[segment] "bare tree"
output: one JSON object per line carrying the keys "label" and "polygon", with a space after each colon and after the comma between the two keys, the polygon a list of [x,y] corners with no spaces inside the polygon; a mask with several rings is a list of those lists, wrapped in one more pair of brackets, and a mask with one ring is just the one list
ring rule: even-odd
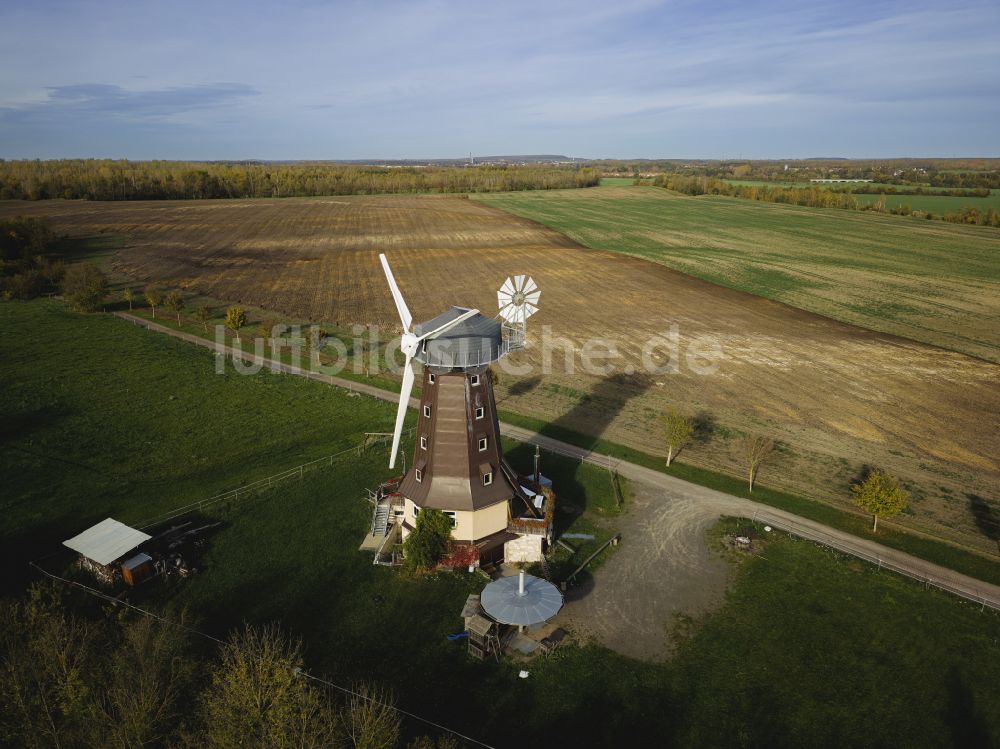
{"label": "bare tree", "polygon": [[198,321],[202,323],[205,332],[208,333],[208,328],[207,323],[211,316],[211,308],[207,305],[201,305],[196,311],[196,317]]}
{"label": "bare tree", "polygon": [[59,591],[47,586],[35,585],[26,601],[0,601],[0,743],[15,738],[15,745],[31,748],[98,745],[102,742],[93,720],[93,705],[88,677],[99,668],[99,626],[63,609]]}
{"label": "bare tree", "polygon": [[204,699],[203,735],[198,738],[198,745],[215,749],[234,749],[238,747],[315,749],[338,745],[342,735],[335,712],[324,694],[300,674],[303,662],[300,642],[289,640],[275,624],[261,627],[249,626],[232,636],[222,649],[222,662],[213,674],[211,685]]}
{"label": "bare tree", "polygon": [[679,450],[685,445],[692,435],[694,427],[692,420],[672,409],[668,408],[664,415],[664,433],[668,451],[666,463],[668,468],[671,464],[674,452]]}
{"label": "bare tree", "polygon": [[396,745],[399,739],[401,724],[399,713],[395,708],[393,695],[386,690],[362,684],[355,687],[354,693],[349,700],[344,720],[349,738],[355,749],[390,749]]}
{"label": "bare tree", "polygon": [[171,732],[178,722],[186,691],[192,685],[195,663],[186,656],[186,639],[181,629],[162,624],[148,617],[141,617],[124,627],[121,642],[108,654],[110,667],[101,689],[96,695],[100,713],[104,718],[108,735],[113,738],[113,745],[125,747],[138,747],[155,744]]}
{"label": "bare tree", "polygon": [[166,296],[164,302],[168,308],[176,314],[178,326],[180,324],[180,313],[184,306],[184,299],[180,292],[176,290],[171,290]]}
{"label": "bare tree", "polygon": [[759,435],[747,435],[744,439],[744,448],[746,463],[748,469],[749,489],[751,493],[760,467],[772,452],[775,446],[775,441],[771,438]]}

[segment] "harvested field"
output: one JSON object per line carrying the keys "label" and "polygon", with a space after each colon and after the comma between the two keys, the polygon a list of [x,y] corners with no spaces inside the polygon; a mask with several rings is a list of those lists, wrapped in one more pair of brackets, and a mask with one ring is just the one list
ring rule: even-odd
{"label": "harvested field", "polygon": [[652,187],[607,187],[581,191],[559,191],[543,195],[520,193],[483,197],[482,202],[534,220],[564,233],[588,247],[635,255],[710,281],[851,323],[1000,362],[1000,230],[836,209],[817,209],[714,196],[689,197]]}
{"label": "harvested field", "polygon": [[[561,234],[474,201],[451,197],[398,197],[114,204],[65,202],[2,204],[0,215],[45,214],[61,229],[75,234],[120,233],[127,239],[112,261],[117,272],[139,280],[154,279],[206,295],[344,326],[358,321],[396,329],[395,315],[375,256],[380,249],[390,252],[396,275],[417,319],[439,313],[443,300],[495,310],[495,289],[509,273],[530,272],[542,289],[541,312],[532,322],[532,348],[515,356],[515,363],[532,362],[536,371],[524,376],[505,376],[499,390],[501,407],[655,453],[662,453],[658,416],[667,404],[703,417],[701,437],[682,453],[681,460],[742,474],[738,435],[748,432],[768,433],[783,443],[762,472],[760,481],[842,504],[849,503],[848,483],[865,464],[880,464],[899,474],[915,493],[903,524],[997,552],[988,521],[1000,502],[1000,367],[983,360],[856,327],[696,278],[639,258],[583,248]],[[606,376],[560,371],[562,356],[553,357],[557,371],[542,375],[538,367],[545,326],[578,349],[587,339],[600,336],[615,342],[620,355]],[[652,376],[626,373],[626,368],[641,369],[641,343],[677,324],[681,371]],[[723,353],[717,374],[696,375],[683,359],[693,339],[704,336],[717,340]],[[970,306],[995,304],[981,295],[967,299]]]}

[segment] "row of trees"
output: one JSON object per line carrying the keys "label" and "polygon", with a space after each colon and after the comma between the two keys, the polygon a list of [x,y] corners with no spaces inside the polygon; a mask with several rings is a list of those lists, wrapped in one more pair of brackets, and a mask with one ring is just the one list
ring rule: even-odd
{"label": "row of trees", "polygon": [[655,185],[688,195],[720,195],[759,201],[822,208],[837,208],[864,211],[885,212],[973,225],[1000,227],[1000,212],[995,208],[981,209],[974,206],[965,206],[956,211],[948,211],[941,215],[923,211],[915,211],[908,206],[900,206],[886,210],[884,195],[872,204],[860,201],[849,192],[818,187],[797,188],[780,186],[735,184],[709,177],[678,174],[662,174],[653,181]]}
{"label": "row of trees", "polygon": [[[391,749],[401,745],[401,720],[390,693],[364,684],[354,686],[352,696],[336,699],[327,688],[305,676],[302,644],[274,626],[248,626],[234,633],[216,650],[196,649],[185,629],[149,618],[87,608],[87,600],[78,602],[75,609],[53,585],[36,585],[22,601],[0,600],[0,745],[36,748],[145,747],[204,747],[208,749],[362,748]],[[422,737],[409,744],[412,749],[452,749],[458,745],[449,737],[434,739]]]}
{"label": "row of trees", "polygon": [[599,175],[595,170],[570,166],[389,167],[355,166],[325,162],[299,163],[134,161],[89,160],[0,161],[0,199],[38,200],[51,198],[107,200],[303,197],[307,196],[434,192],[443,193],[464,193],[585,187],[599,184]]}
{"label": "row of trees", "polygon": [[[860,508],[873,516],[873,532],[877,531],[878,517],[886,518],[895,516],[907,506],[909,495],[899,484],[896,478],[882,469],[874,468],[866,471],[865,475],[851,486],[854,502]],[[673,409],[667,409],[663,417],[664,437],[667,448],[666,464],[669,468],[675,455],[691,440],[695,430],[695,424],[693,419]],[[773,438],[751,434],[742,438],[742,449],[748,481],[748,490],[752,493],[760,468],[777,447]]]}

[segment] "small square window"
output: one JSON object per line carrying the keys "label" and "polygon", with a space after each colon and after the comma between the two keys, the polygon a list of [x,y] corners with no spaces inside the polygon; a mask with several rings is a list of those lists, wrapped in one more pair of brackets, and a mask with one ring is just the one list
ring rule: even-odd
{"label": "small square window", "polygon": [[427,438],[425,435],[421,435],[420,440],[420,448],[426,450],[427,448]]}
{"label": "small square window", "polygon": [[483,475],[483,485],[488,486],[492,484],[493,480],[493,476],[492,472],[488,472]]}
{"label": "small square window", "polygon": [[428,404],[423,406],[423,415],[428,418],[431,416],[431,406]]}
{"label": "small square window", "polygon": [[481,437],[478,442],[479,452],[486,451],[488,446],[488,439],[485,437]]}
{"label": "small square window", "polygon": [[471,375],[471,385],[474,386],[478,386],[480,383],[480,375],[476,374],[472,374],[474,375]]}
{"label": "small square window", "polygon": [[484,418],[484,407],[480,406],[475,408],[475,418],[480,419]]}
{"label": "small square window", "polygon": [[445,511],[444,514],[450,518],[452,528],[456,527],[456,519],[457,513],[453,511]]}
{"label": "small square window", "polygon": [[429,377],[428,380],[431,385],[435,384],[436,380],[436,375],[433,373],[429,373]]}
{"label": "small square window", "polygon": [[422,471],[419,469],[415,469],[415,480],[418,482],[422,482]]}

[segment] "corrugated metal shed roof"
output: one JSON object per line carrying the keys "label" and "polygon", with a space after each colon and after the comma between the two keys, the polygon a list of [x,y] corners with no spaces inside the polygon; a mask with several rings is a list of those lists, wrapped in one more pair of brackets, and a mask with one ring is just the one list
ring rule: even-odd
{"label": "corrugated metal shed roof", "polygon": [[151,536],[108,517],[96,525],[76,536],[63,542],[64,545],[101,565],[109,564],[151,538]]}

